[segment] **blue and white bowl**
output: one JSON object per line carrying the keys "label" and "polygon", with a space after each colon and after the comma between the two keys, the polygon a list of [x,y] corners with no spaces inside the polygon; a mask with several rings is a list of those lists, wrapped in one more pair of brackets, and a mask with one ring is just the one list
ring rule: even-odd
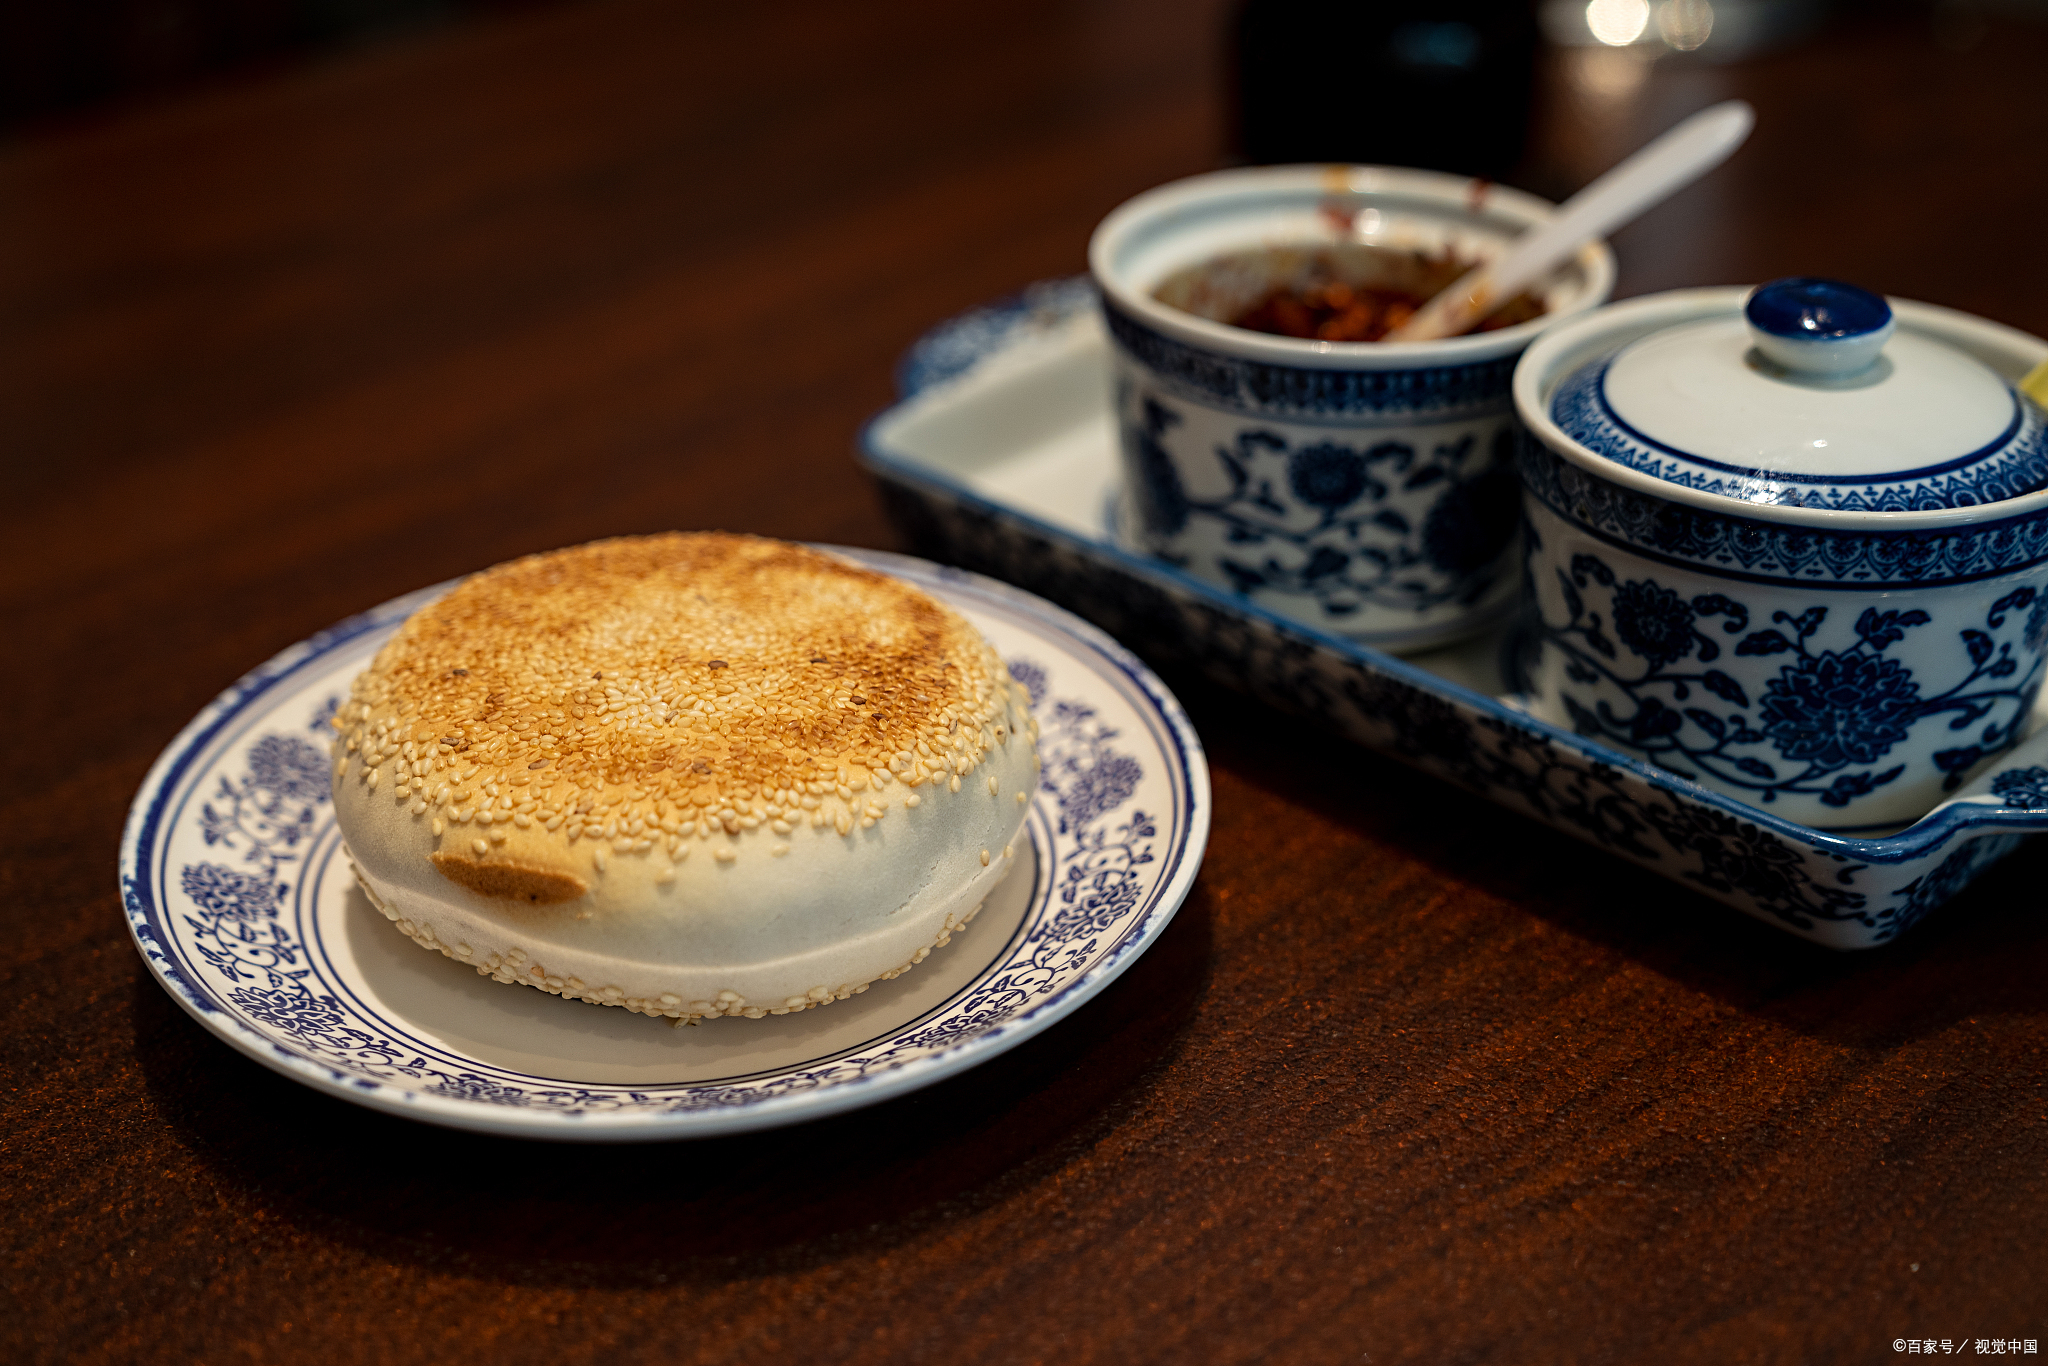
{"label": "blue and white bowl", "polygon": [[1161,285],[1220,257],[1276,248],[1275,255],[1218,279],[1207,312],[1223,314],[1252,304],[1308,251],[1453,252],[1470,261],[1488,258],[1552,207],[1528,195],[1441,173],[1370,167],[1277,167],[1223,172],[1175,182],[1130,200],[1106,218],[1091,240],[1090,259],[1112,341],[1115,404],[1130,495],[1119,516],[1123,543],[1294,620],[1382,649],[1419,650],[1484,628],[1511,609],[1517,427],[1509,385],[1517,357],[1549,325],[1600,304],[1613,286],[1614,260],[1604,244],[1592,244],[1535,288],[1549,309],[1542,319],[1478,335],[1421,343],[1322,342],[1255,333],[1155,298]]}
{"label": "blue and white bowl", "polygon": [[1833,282],[1796,278],[1759,288],[1684,290],[1618,304],[1560,327],[1530,349],[1515,374],[1515,403],[1531,435],[1519,461],[1525,494],[1526,577],[1514,668],[1533,712],[1723,793],[1820,829],[1874,831],[1920,816],[2020,737],[2042,679],[2048,640],[2048,420],[2014,383],[2048,352],[2039,339],[1949,310],[1881,297]]}

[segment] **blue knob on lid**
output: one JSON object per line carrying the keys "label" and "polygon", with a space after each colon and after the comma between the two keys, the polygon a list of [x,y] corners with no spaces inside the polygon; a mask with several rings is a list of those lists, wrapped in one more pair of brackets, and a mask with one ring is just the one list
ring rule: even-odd
{"label": "blue knob on lid", "polygon": [[1788,277],[1759,286],[1747,299],[1743,309],[1755,347],[1768,359],[1794,373],[1818,377],[1841,377],[1859,372],[1875,361],[1896,327],[1891,310],[1884,297],[1845,283],[1813,277]]}

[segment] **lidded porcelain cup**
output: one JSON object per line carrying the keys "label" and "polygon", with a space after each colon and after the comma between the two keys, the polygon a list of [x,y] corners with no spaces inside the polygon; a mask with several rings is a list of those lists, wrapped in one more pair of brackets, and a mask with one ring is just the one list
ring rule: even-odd
{"label": "lidded porcelain cup", "polygon": [[1616,304],[1560,326],[1529,349],[1513,378],[1516,407],[1530,435],[1518,457],[1524,491],[1526,576],[1510,671],[1533,713],[1722,793],[1818,828],[1871,831],[1910,823],[2025,732],[2048,650],[2048,419],[2015,382],[2048,355],[2048,342],[1943,308],[1881,297],[1838,282],[1799,277],[1758,288],[1680,290]]}
{"label": "lidded porcelain cup", "polygon": [[1551,211],[1548,203],[1516,191],[1441,173],[1376,167],[1310,166],[1242,169],[1194,177],[1145,192],[1108,215],[1091,239],[1090,260],[1110,335],[1115,408],[1126,479],[1117,537],[1130,550],[1160,557],[1263,610],[1381,649],[1418,650],[1494,625],[1513,609],[1517,494],[1513,465],[1518,433],[1509,386],[1517,356],[1546,326],[1605,300],[1615,274],[1606,245],[1590,244],[1534,287],[1546,314],[1511,326],[1443,340],[1399,343],[1312,339],[1253,331],[1230,323],[1275,289],[1299,289],[1315,270],[1336,270],[1349,285],[1407,287],[1420,255],[1485,260]]}

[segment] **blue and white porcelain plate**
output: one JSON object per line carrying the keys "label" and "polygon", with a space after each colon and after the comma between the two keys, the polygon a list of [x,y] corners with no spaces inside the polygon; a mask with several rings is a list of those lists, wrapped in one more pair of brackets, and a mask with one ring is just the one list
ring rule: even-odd
{"label": "blue and white porcelain plate", "polygon": [[961,1072],[1048,1027],[1105,987],[1155,941],[1191,889],[1211,823],[1209,781],[1199,741],[1177,702],[1152,673],[1103,633],[1034,596],[981,577],[878,551],[835,551],[945,599],[984,632],[1031,694],[1041,729],[1042,779],[1027,824],[1030,853],[963,934],[911,973],[826,1009],[761,1020],[713,1020],[690,1028],[492,982],[397,935],[354,886],[328,800],[327,723],[354,676],[403,620],[446,587],[406,595],[290,648],[245,677],[199,715],[160,757],[134,801],[121,848],[121,878],[130,927],[144,960],[177,1002],[224,1041],[286,1076],[361,1105],[452,1127],[540,1138],[623,1142],[704,1136],[782,1125],[874,1103]]}

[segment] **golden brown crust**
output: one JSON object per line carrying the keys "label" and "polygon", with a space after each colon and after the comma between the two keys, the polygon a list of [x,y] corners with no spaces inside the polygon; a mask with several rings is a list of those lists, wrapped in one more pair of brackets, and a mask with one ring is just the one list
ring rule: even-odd
{"label": "golden brown crust", "polygon": [[527,863],[504,861],[485,862],[460,854],[438,851],[428,857],[442,877],[480,896],[543,905],[557,904],[582,898],[588,892],[588,883],[572,873]]}
{"label": "golden brown crust", "polygon": [[752,537],[677,534],[601,542],[515,561],[475,576],[410,620],[372,666],[382,693],[409,715],[409,740],[444,743],[460,758],[531,768],[539,782],[592,778],[608,785],[639,781],[702,802],[728,791],[776,785],[850,760],[875,765],[926,737],[931,716],[973,701],[957,657],[980,643],[970,626],[913,587],[801,547]]}
{"label": "golden brown crust", "polygon": [[[556,780],[648,781],[677,795],[782,785],[818,760],[885,759],[916,741],[928,715],[967,700],[954,655],[979,639],[961,619],[910,586],[799,546],[749,537],[672,534],[606,541],[511,562],[475,576],[410,620],[375,662],[387,696],[412,713],[411,740],[448,740],[457,756],[544,765]],[[654,706],[665,694],[707,706]]]}
{"label": "golden brown crust", "polygon": [[[677,533],[600,542],[506,563],[474,576],[406,621],[357,681],[337,716],[336,776],[431,828],[441,874],[481,894],[547,903],[548,891],[481,892],[477,865],[573,870],[602,879],[610,857],[664,851],[679,860],[686,838],[757,831],[784,840],[798,824],[864,827],[888,815],[887,787],[901,784],[900,805],[916,808],[927,782],[957,793],[1015,726],[1012,689],[1001,661],[966,619],[910,585],[800,546],[739,535]],[[738,847],[717,846],[712,855],[730,862]]]}

